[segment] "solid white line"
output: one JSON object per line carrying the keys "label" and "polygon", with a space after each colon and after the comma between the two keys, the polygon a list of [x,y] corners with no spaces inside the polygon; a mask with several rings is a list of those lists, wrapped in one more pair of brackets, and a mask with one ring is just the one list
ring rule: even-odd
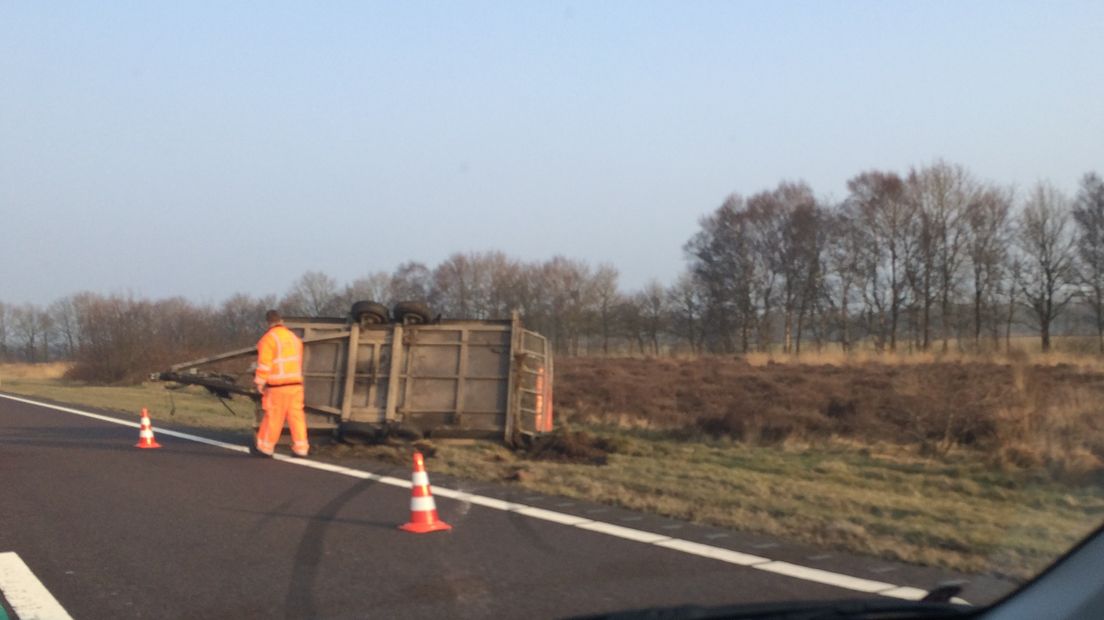
{"label": "solid white line", "polygon": [[38,579],[20,557],[14,552],[2,552],[0,556],[0,590],[19,620],[71,620],[71,617]]}
{"label": "solid white line", "polygon": [[527,506],[521,506],[513,511],[519,514],[530,517],[562,524],[577,526],[590,520],[578,516]]}
{"label": "solid white line", "polygon": [[899,587],[887,592],[883,594],[899,598],[918,601],[928,594],[928,592],[919,588],[905,587]]}
{"label": "solid white line", "polygon": [[594,531],[624,539],[645,543],[655,543],[672,539],[670,537],[640,530],[625,527],[598,521],[589,522],[577,524],[575,527],[591,531]]}
{"label": "solid white line", "polygon": [[811,568],[780,561],[773,561],[763,564],[756,564],[751,567],[756,569],[797,578],[808,581],[820,583],[846,589],[869,593],[897,592],[899,587],[891,584],[864,579],[824,570]]}
{"label": "solid white line", "polygon": [[763,564],[771,562],[769,559],[699,543],[678,539],[671,539],[654,543],[658,546],[672,549],[686,553],[701,556],[743,566],[752,566],[758,564]]}
{"label": "solid white line", "polygon": [[473,504],[497,510],[508,512],[517,510],[524,507],[524,506],[495,498],[476,495],[468,493],[459,493],[452,495],[449,493],[450,489],[439,488],[435,490],[443,497],[450,497],[459,501]]}
{"label": "solid white line", "polygon": [[[44,403],[0,393],[0,397],[15,401],[69,413],[111,423],[140,429],[140,423],[124,421],[117,418],[93,413],[62,406]],[[155,431],[166,435],[235,451],[249,453],[248,447],[228,443],[186,433],[164,429]]]}
{"label": "solid white line", "polygon": [[[291,464],[366,480],[371,480],[392,486],[409,489],[413,485],[409,481],[365,471],[321,462],[296,458],[283,455],[274,455],[273,459]],[[243,451],[248,452],[248,448]]]}
{"label": "solid white line", "polygon": [[[821,569],[816,569],[694,542],[530,506],[451,489],[434,487],[432,492],[437,496],[578,528],[728,563],[849,590],[908,600],[915,600],[927,593],[920,589],[864,579]],[[411,481],[321,462],[276,455],[275,460],[296,465],[408,489],[412,487]],[[138,424],[71,408],[0,394],[2,398],[130,427],[138,427]],[[182,432],[160,429],[156,433],[236,451],[248,453],[249,448]]]}

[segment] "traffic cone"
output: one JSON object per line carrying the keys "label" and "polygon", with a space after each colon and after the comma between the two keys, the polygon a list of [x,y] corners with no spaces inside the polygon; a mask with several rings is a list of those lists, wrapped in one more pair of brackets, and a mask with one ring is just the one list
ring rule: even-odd
{"label": "traffic cone", "polygon": [[162,447],[155,439],[147,409],[143,408],[141,412],[141,423],[139,437],[139,441],[134,447],[145,449],[153,449]]}
{"label": "traffic cone", "polygon": [[425,533],[442,530],[452,530],[450,525],[438,519],[435,503],[430,488],[428,476],[425,470],[423,455],[419,452],[415,452],[413,458],[411,513],[411,521],[399,527],[403,530],[415,533]]}

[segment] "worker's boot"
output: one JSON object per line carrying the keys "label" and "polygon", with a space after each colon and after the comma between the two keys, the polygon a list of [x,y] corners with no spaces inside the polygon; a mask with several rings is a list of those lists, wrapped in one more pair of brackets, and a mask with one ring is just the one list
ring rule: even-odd
{"label": "worker's boot", "polygon": [[268,454],[260,450],[251,442],[248,446],[248,450],[250,455],[255,457],[264,458],[273,458],[274,454]]}

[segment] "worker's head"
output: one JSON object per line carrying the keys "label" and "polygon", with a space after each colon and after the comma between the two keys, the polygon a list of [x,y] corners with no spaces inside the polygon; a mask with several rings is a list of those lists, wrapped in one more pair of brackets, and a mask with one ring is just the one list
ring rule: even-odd
{"label": "worker's head", "polygon": [[275,325],[283,322],[281,314],[276,309],[271,309],[266,312],[265,317],[266,320],[269,325]]}

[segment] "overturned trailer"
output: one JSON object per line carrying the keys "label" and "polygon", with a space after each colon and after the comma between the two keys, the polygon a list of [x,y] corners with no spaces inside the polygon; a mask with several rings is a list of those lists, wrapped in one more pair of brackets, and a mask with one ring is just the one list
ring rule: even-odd
{"label": "overturned trailer", "polygon": [[[308,430],[376,434],[398,430],[436,437],[500,437],[512,445],[552,429],[553,360],[546,337],[524,328],[517,313],[507,320],[432,320],[421,304],[398,304],[390,314],[383,305],[358,301],[347,318],[287,317],[284,324],[304,340],[304,392]],[[232,373],[214,371],[236,361],[242,365],[255,360],[256,349],[252,347],[178,364],[154,377],[159,380],[202,386],[219,395],[235,393],[254,397],[257,423],[263,415],[247,369]]]}

